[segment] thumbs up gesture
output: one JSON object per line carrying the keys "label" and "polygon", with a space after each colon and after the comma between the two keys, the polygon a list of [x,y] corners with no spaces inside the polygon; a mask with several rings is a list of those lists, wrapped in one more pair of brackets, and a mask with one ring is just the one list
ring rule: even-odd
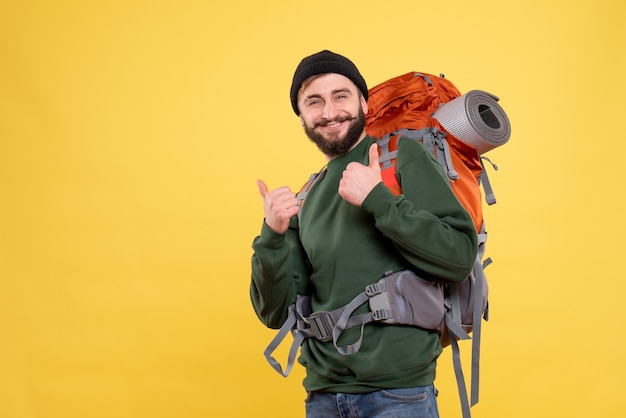
{"label": "thumbs up gesture", "polygon": [[360,206],[367,196],[376,185],[382,181],[378,155],[378,149],[376,144],[372,144],[369,150],[369,163],[367,166],[356,162],[353,162],[347,165],[340,182],[338,191],[341,197],[350,203],[356,206]]}
{"label": "thumbs up gesture", "polygon": [[298,213],[299,208],[297,199],[295,193],[287,186],[280,187],[270,191],[265,183],[261,180],[257,180],[257,185],[264,204],[265,220],[266,224],[277,233],[284,234],[288,228],[290,218]]}

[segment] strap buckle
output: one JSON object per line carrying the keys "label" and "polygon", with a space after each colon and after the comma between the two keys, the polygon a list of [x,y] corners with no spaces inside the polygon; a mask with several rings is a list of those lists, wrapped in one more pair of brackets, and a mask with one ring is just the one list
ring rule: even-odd
{"label": "strap buckle", "polygon": [[375,321],[381,321],[394,318],[394,315],[392,310],[380,309],[378,309],[372,312],[372,316]]}
{"label": "strap buckle", "polygon": [[366,286],[365,289],[365,294],[369,297],[371,297],[377,295],[386,291],[387,289],[384,281],[382,279],[381,281]]}
{"label": "strap buckle", "polygon": [[319,311],[312,313],[308,320],[311,332],[314,337],[319,340],[323,342],[327,342],[332,340],[332,331],[334,327],[334,322],[329,312],[325,311]]}

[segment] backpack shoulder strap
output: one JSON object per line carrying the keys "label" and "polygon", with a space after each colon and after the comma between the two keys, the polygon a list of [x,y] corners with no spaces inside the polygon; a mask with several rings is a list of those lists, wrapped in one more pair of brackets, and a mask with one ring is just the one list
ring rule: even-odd
{"label": "backpack shoulder strap", "polygon": [[302,208],[304,204],[305,199],[309,192],[312,188],[318,181],[322,180],[328,170],[325,165],[318,173],[312,174],[307,182],[296,195],[297,200],[297,204],[299,208],[297,216],[298,218],[298,222],[300,222],[300,216]]}
{"label": "backpack shoulder strap", "polygon": [[[383,136],[376,141],[379,147],[379,159],[382,177],[384,183],[394,194],[399,195],[401,192],[401,188],[397,179],[395,166],[398,153],[399,140],[402,136],[423,143],[426,147],[435,157],[451,180],[455,180],[460,177],[454,166],[450,152],[450,148],[446,138],[446,133],[441,131],[436,127],[426,127],[418,130],[410,129],[401,129]],[[485,177],[487,183],[489,179]]]}

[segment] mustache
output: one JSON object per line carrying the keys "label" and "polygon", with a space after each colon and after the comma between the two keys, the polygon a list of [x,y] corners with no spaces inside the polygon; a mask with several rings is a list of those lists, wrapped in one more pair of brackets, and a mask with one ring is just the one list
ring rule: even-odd
{"label": "mustache", "polygon": [[316,128],[320,126],[325,126],[329,124],[330,123],[339,123],[347,121],[351,121],[356,119],[356,117],[344,116],[339,116],[331,120],[325,120],[318,122],[314,124],[314,128]]}

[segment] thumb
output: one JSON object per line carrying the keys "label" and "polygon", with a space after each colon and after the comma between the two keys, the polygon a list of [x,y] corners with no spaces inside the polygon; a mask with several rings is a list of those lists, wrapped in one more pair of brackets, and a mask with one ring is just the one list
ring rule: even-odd
{"label": "thumb", "polygon": [[258,179],[257,181],[257,185],[262,198],[266,198],[265,197],[268,192],[268,189],[266,185],[262,180]]}
{"label": "thumb", "polygon": [[379,169],[379,164],[378,145],[375,143],[370,147],[369,152],[369,167]]}

